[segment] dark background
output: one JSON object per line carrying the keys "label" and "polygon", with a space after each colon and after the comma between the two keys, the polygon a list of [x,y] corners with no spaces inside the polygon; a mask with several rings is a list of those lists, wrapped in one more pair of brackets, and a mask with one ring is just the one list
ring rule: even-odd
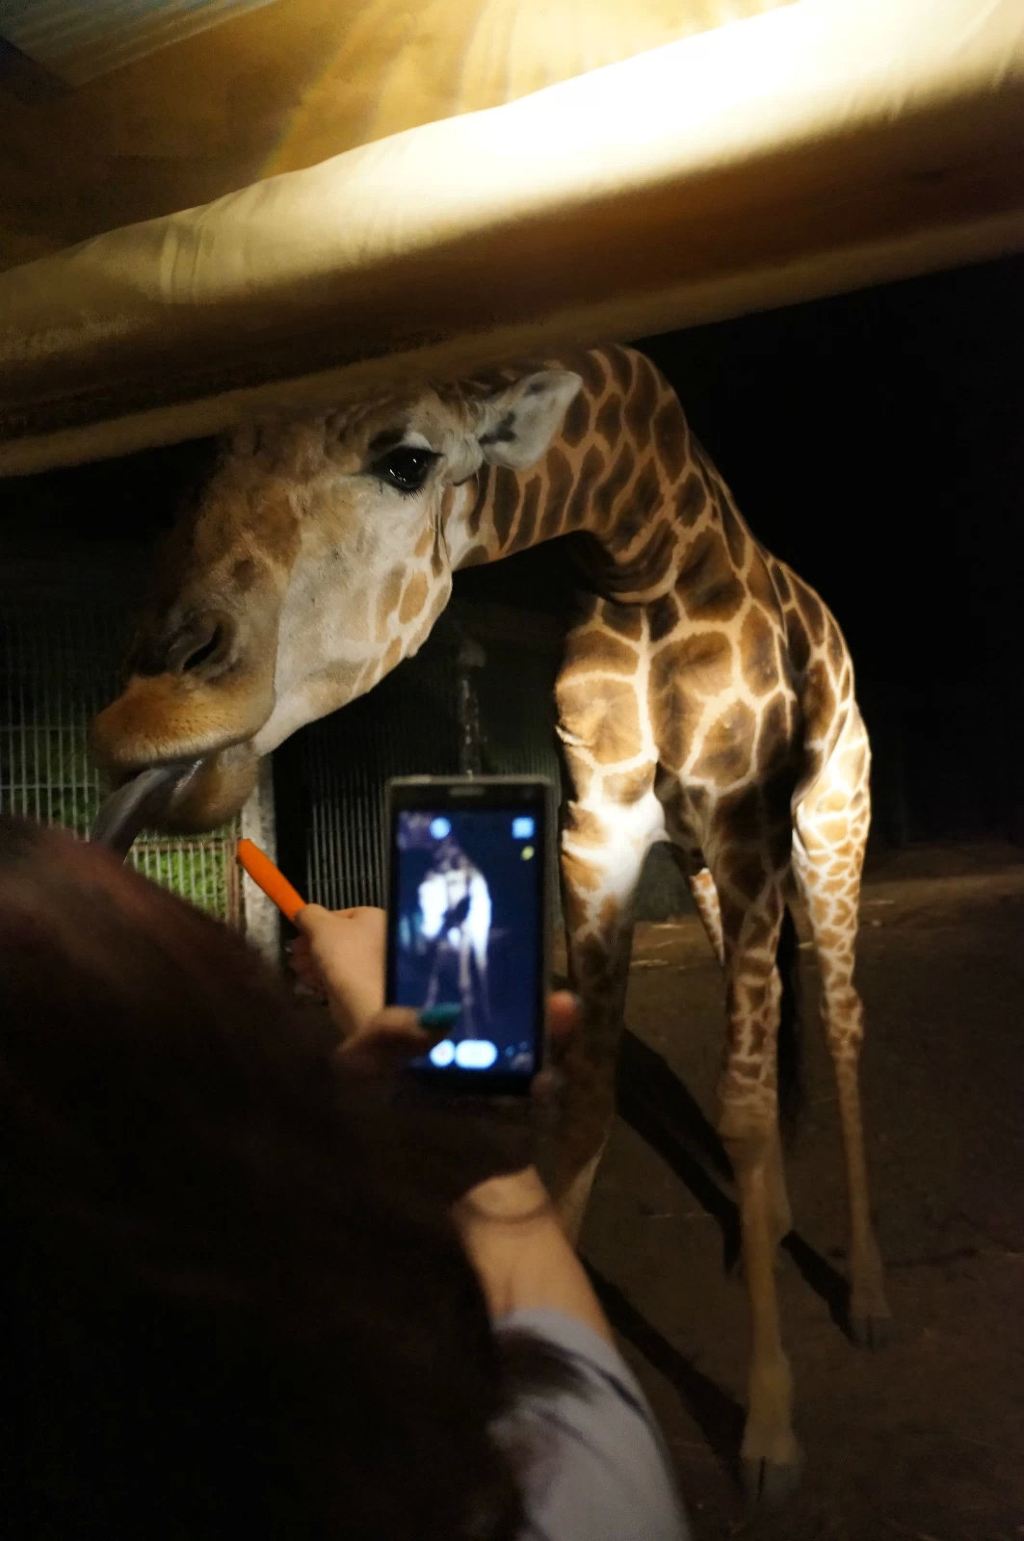
{"label": "dark background", "polygon": [[[990,836],[1024,840],[1024,796],[1019,760],[1021,571],[1018,526],[1024,456],[1021,303],[1024,259],[1013,258],[642,341],[677,387],[697,432],[727,478],[757,536],[821,590],[848,635],[875,750],[876,842]],[[60,553],[73,543],[146,538],[169,519],[180,489],[208,463],[209,445],[197,444],[0,484],[0,550]],[[497,603],[558,614],[574,579],[566,555],[556,544],[457,578],[456,595],[471,611]],[[403,705],[402,674],[420,667],[416,659],[382,687],[379,702],[349,712],[416,711],[416,693]]]}

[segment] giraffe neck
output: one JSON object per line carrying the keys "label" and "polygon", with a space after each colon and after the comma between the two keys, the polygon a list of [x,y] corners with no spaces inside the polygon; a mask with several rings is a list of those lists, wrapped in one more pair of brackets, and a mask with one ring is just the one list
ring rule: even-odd
{"label": "giraffe neck", "polygon": [[591,588],[623,603],[648,603],[677,587],[694,543],[712,526],[719,531],[728,494],[701,453],[673,389],[648,360],[622,347],[595,350],[566,362],[583,376],[583,388],[569,408],[562,433],[537,467],[521,474],[489,465],[463,486],[450,490],[443,526],[454,569],[496,561],[539,543],[567,534],[586,535],[578,550]]}

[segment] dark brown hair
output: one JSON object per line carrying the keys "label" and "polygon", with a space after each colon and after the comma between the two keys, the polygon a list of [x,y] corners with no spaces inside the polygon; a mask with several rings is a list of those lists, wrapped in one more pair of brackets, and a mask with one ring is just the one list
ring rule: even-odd
{"label": "dark brown hair", "polygon": [[397,1111],[366,1107],[366,1093],[346,1086],[327,1025],[296,1005],[240,939],[91,846],[14,820],[0,819],[0,1334],[2,1344],[0,1474],[6,1537],[330,1537],[332,1541],[453,1541],[514,1536],[523,1519],[515,1481],[487,1431],[502,1402],[502,1375],[480,1290],[438,1198],[418,1181]]}

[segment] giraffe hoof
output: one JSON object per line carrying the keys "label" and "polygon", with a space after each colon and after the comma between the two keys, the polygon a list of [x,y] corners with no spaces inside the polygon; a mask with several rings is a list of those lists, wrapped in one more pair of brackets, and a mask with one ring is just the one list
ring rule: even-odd
{"label": "giraffe hoof", "polygon": [[871,1349],[878,1349],[886,1346],[892,1341],[894,1334],[894,1324],[892,1316],[886,1312],[850,1314],[849,1328],[852,1341],[858,1346]]}
{"label": "giraffe hoof", "polygon": [[799,1487],[802,1468],[801,1459],[783,1462],[760,1458],[744,1458],[742,1462],[742,1479],[748,1510],[753,1511],[774,1510],[784,1505],[795,1493]]}

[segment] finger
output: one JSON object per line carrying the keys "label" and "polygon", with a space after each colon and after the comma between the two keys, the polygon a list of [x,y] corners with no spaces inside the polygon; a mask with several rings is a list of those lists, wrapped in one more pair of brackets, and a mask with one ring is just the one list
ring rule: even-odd
{"label": "finger", "polygon": [[311,940],[322,927],[325,921],[329,922],[331,917],[330,912],[320,905],[313,903],[308,903],[295,915],[293,923],[302,935]]}
{"label": "finger", "polygon": [[416,1042],[419,1046],[416,1052],[424,1052],[424,1046],[428,1047],[444,1036],[449,1024],[423,1022],[414,1009],[391,1006],[378,1011],[367,1025],[349,1040],[350,1047],[370,1038],[381,1044],[390,1038],[400,1042]]}
{"label": "finger", "polygon": [[300,984],[321,994],[325,993],[327,988],[321,972],[313,965],[294,964],[292,970],[294,979]]}
{"label": "finger", "polygon": [[582,1006],[578,997],[569,991],[558,991],[549,996],[547,1012],[547,1032],[549,1046],[555,1059],[561,1057],[579,1032],[582,1024]]}
{"label": "finger", "polygon": [[439,1034],[423,1027],[414,1010],[392,1007],[380,1011],[366,1028],[349,1039],[339,1052],[348,1065],[376,1072],[391,1070],[402,1064],[427,1052]]}
{"label": "finger", "polygon": [[530,1087],[530,1096],[536,1108],[543,1110],[547,1110],[557,1103],[564,1088],[564,1077],[556,1070],[547,1068],[534,1077]]}
{"label": "finger", "polygon": [[413,1008],[398,1006],[386,1006],[375,1013],[370,1026],[370,1030],[394,1031],[419,1029],[420,1025],[418,1014]]}
{"label": "finger", "polygon": [[431,1046],[431,1040],[421,1028],[409,1029],[391,1029],[379,1032],[371,1029],[357,1035],[342,1046],[338,1053],[346,1065],[354,1065],[377,1072],[389,1071],[425,1054]]}

